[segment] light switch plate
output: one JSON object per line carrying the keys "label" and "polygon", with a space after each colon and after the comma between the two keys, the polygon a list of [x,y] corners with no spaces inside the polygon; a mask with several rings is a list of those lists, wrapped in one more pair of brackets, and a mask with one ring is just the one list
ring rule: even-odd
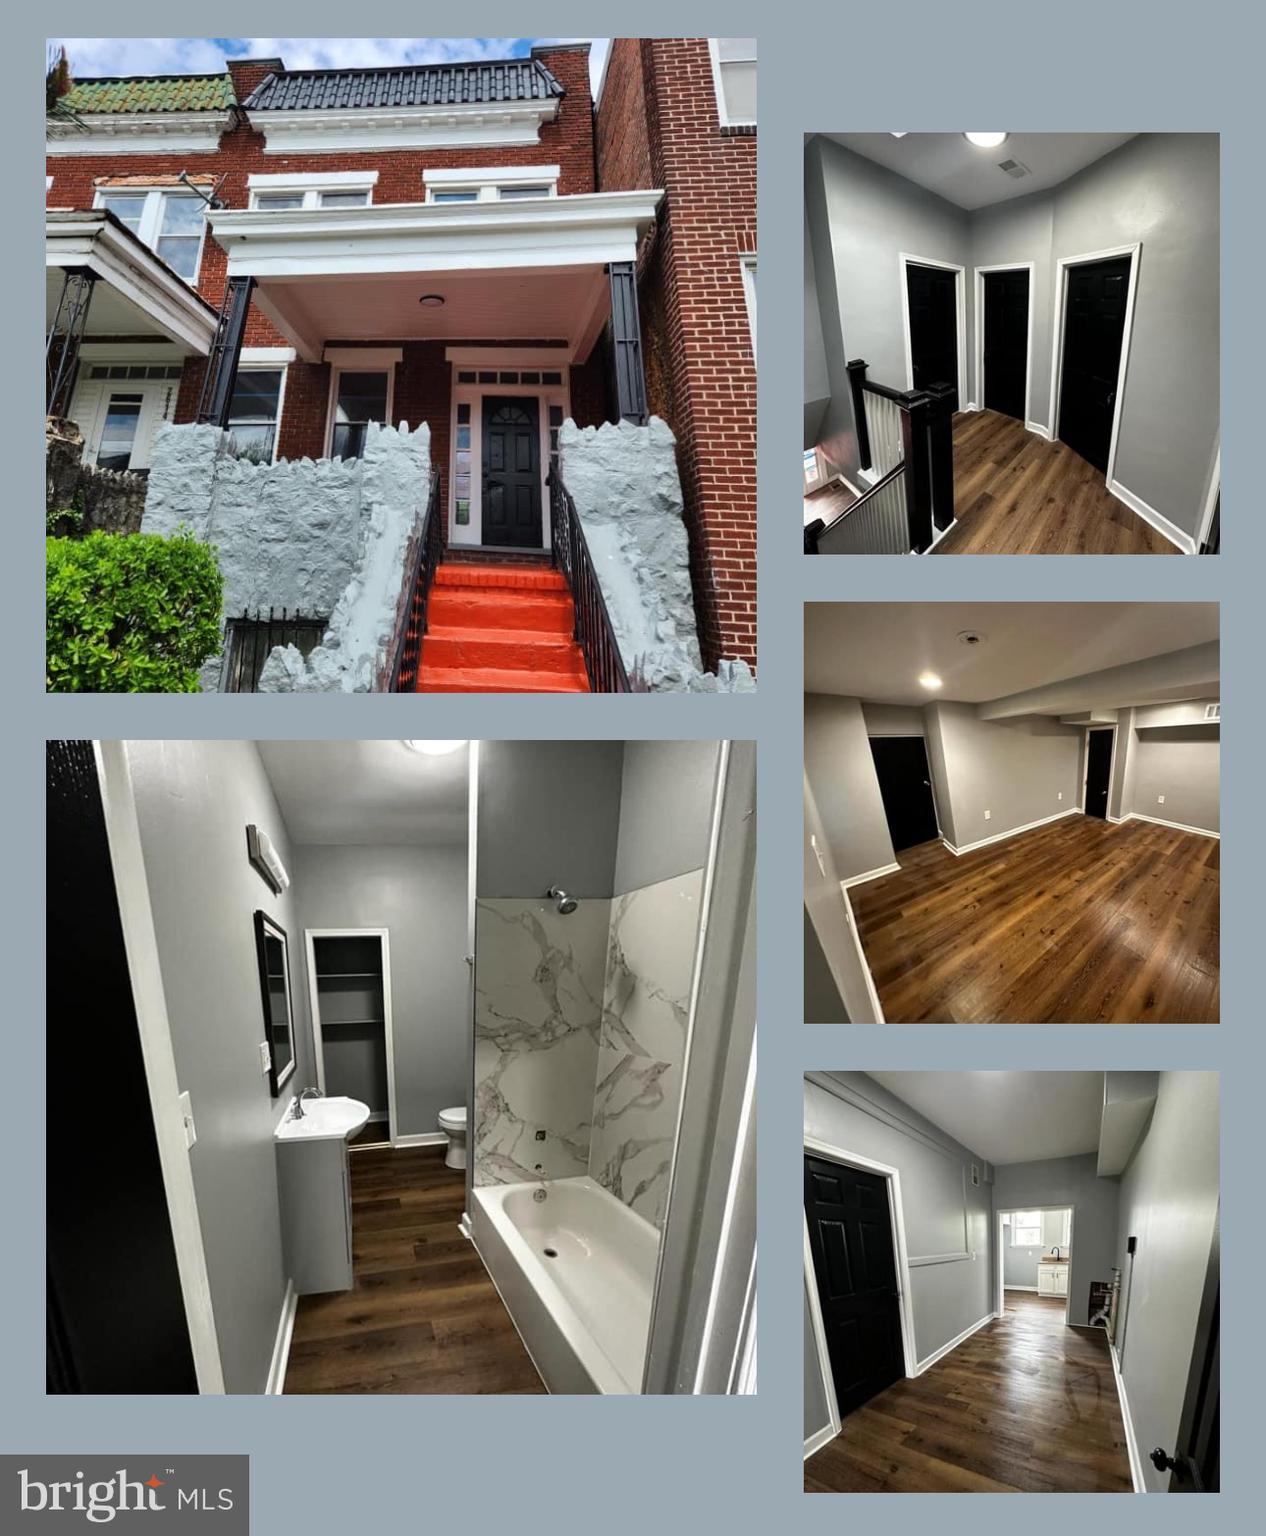
{"label": "light switch plate", "polygon": [[271,1069],[271,1056],[269,1046],[267,1042],[261,1042],[259,1046],[259,1051],[262,1074],[267,1075]]}
{"label": "light switch plate", "polygon": [[190,1093],[186,1091],[179,1094],[178,1105],[182,1120],[187,1150],[195,1145],[197,1137],[191,1103]]}
{"label": "light switch plate", "polygon": [[984,819],[988,822],[991,818],[991,811],[987,809],[984,812]]}
{"label": "light switch plate", "polygon": [[1158,804],[1165,804],[1165,797],[1162,793],[1162,795],[1158,795],[1157,800]]}

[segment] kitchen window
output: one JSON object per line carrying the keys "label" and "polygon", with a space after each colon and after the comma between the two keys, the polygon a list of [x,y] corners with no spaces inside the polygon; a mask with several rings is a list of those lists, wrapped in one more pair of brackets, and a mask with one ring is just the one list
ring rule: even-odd
{"label": "kitchen window", "polygon": [[196,281],[205,226],[203,199],[198,194],[157,189],[99,189],[97,196],[97,206],[108,210],[181,277],[192,285]]}
{"label": "kitchen window", "polygon": [[1011,1230],[1011,1246],[1022,1247],[1043,1247],[1042,1230],[1042,1213],[1039,1211],[1013,1212]]}

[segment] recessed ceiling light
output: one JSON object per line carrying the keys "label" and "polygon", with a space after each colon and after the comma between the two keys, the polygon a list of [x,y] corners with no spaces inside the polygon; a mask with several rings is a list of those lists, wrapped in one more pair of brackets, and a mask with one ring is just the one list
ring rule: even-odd
{"label": "recessed ceiling light", "polygon": [[420,305],[427,307],[440,307],[444,305],[446,301],[443,295],[433,293],[429,293],[421,296],[419,300]]}
{"label": "recessed ceiling light", "polygon": [[922,672],[918,679],[919,684],[926,689],[933,690],[939,689],[942,685],[942,679],[936,674],[929,671]]}
{"label": "recessed ceiling light", "polygon": [[979,148],[990,149],[995,148],[1004,143],[1010,135],[1006,133],[965,133],[964,136],[968,142]]}
{"label": "recessed ceiling light", "polygon": [[907,132],[891,132],[890,136],[900,139],[901,138],[907,136]]}
{"label": "recessed ceiling light", "polygon": [[465,740],[409,740],[402,743],[410,750],[426,755],[437,756],[449,754],[468,744]]}

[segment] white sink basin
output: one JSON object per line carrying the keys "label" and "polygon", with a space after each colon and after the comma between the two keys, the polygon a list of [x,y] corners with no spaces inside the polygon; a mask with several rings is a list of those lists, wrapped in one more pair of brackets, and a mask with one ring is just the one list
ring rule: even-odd
{"label": "white sink basin", "polygon": [[275,1130],[275,1140],[339,1140],[352,1137],[367,1123],[370,1113],[369,1107],[360,1101],[347,1097],[336,1096],[304,1100],[302,1118],[287,1117]]}

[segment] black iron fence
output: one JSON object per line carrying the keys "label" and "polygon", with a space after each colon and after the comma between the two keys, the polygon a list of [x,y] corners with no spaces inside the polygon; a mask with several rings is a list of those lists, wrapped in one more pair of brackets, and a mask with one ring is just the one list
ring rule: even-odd
{"label": "black iron fence", "polygon": [[395,647],[390,686],[391,692],[413,692],[416,688],[422,643],[426,630],[428,597],[435,571],[442,559],[444,543],[443,512],[440,471],[434,468],[431,477],[427,506],[418,540],[406,573],[404,591],[407,595],[402,607]]}
{"label": "black iron fence", "polygon": [[270,608],[265,616],[263,609],[226,620],[226,639],[220,691],[235,693],[256,692],[260,675],[273,647],[294,645],[305,658],[322,642],[328,623],[328,616],[306,615],[301,612]]}
{"label": "black iron fence", "polygon": [[548,478],[553,562],[563,573],[571,590],[575,612],[574,637],[581,647],[592,692],[621,692],[648,691],[642,680],[631,681],[622,658],[607,607],[573,499],[563,483],[559,470],[553,466]]}

